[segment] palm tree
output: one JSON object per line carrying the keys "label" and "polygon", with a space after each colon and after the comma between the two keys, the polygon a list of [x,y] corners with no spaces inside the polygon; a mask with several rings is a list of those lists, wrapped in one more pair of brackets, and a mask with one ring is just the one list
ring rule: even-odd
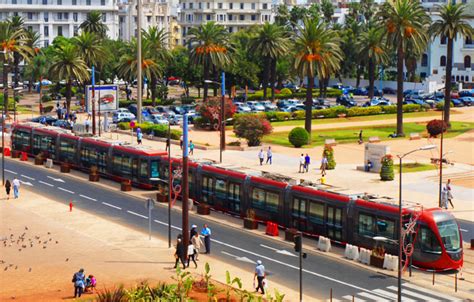
{"label": "palm tree", "polygon": [[81,82],[88,80],[90,75],[85,61],[79,54],[76,47],[70,43],[53,50],[53,56],[51,65],[48,73],[56,76],[57,80],[66,80],[66,96],[67,112],[69,116],[72,93],[72,86],[74,81]]}
{"label": "palm tree", "polygon": [[73,45],[77,48],[78,53],[84,61],[88,67],[99,66],[105,60],[106,54],[104,47],[101,44],[101,38],[93,32],[86,31],[82,31],[79,35],[72,38],[71,41]]}
{"label": "palm tree", "polygon": [[[28,40],[22,28],[19,29],[14,27],[11,22],[0,22],[0,48],[3,54],[3,60],[2,64],[6,64],[3,69],[3,83],[4,87],[8,87],[8,66],[14,59],[15,54],[18,54],[20,57],[27,58],[32,54],[32,50],[28,45]],[[5,90],[5,112],[8,113],[8,90]]]}
{"label": "palm tree", "polygon": [[433,23],[430,29],[430,33],[433,37],[438,36],[447,38],[447,59],[445,79],[445,92],[444,115],[445,122],[450,126],[450,113],[452,77],[453,57],[453,43],[458,36],[470,37],[474,36],[474,30],[467,21],[468,16],[465,12],[465,5],[459,4],[453,4],[449,1],[446,5],[442,6],[440,10],[440,19]]}
{"label": "palm tree", "polygon": [[206,100],[208,96],[208,84],[205,80],[210,80],[209,76],[211,68],[214,69],[222,68],[230,63],[229,49],[231,50],[228,31],[222,26],[212,21],[190,29],[188,33],[190,37],[190,43],[192,47],[190,55],[195,64],[199,64],[203,66],[204,90],[204,100]]}
{"label": "palm tree", "polygon": [[102,21],[102,13],[101,13],[97,11],[91,11],[87,16],[86,20],[80,24],[80,28],[81,30],[97,34],[98,36],[102,38],[106,37],[106,36],[108,29],[107,25],[105,25]]}
{"label": "palm tree", "polygon": [[385,39],[384,38],[384,34],[382,29],[378,27],[372,27],[361,35],[360,39],[357,44],[359,51],[360,56],[367,59],[368,63],[369,90],[368,95],[370,100],[374,96],[374,92],[375,72],[376,66],[386,61],[388,58]]}
{"label": "palm tree", "polygon": [[397,56],[397,135],[404,136],[403,125],[403,104],[404,60],[409,42],[415,51],[420,52],[426,48],[428,39],[427,32],[430,19],[418,0],[388,0],[378,12],[378,17],[385,32],[388,44],[396,50]]}
{"label": "palm tree", "polygon": [[[13,58],[13,62],[14,80],[15,86],[13,87],[18,87],[19,77],[19,65],[21,61],[22,57],[21,56],[18,52],[14,51]],[[10,24],[14,30],[17,30],[25,34],[24,23],[24,21],[22,17],[17,16],[13,16],[12,18],[7,20]]]}
{"label": "palm tree", "polygon": [[28,87],[29,92],[31,92],[33,83],[37,78],[41,76],[40,70],[44,64],[44,60],[34,60],[41,55],[41,50],[39,47],[41,37],[39,33],[29,29],[25,31],[26,36],[28,41],[27,46],[32,50],[32,54],[31,59],[28,63],[26,71],[30,71],[34,70],[34,72],[30,72],[29,76],[30,75]]}
{"label": "palm tree", "polygon": [[263,89],[263,95],[266,100],[267,97],[267,88],[270,75],[270,80],[272,92],[272,100],[274,100],[275,88],[274,82],[275,84],[276,65],[278,58],[282,57],[288,53],[290,48],[289,37],[288,33],[284,27],[266,22],[263,26],[259,27],[256,36],[251,40],[250,47],[250,51],[257,54],[263,58],[264,69],[263,70],[263,79],[262,83]]}
{"label": "palm tree", "polygon": [[342,58],[342,52],[340,48],[339,38],[333,30],[329,28],[327,24],[315,19],[304,18],[304,26],[298,26],[298,35],[295,42],[296,53],[295,57],[294,66],[302,78],[307,77],[306,98],[305,107],[306,105],[305,128],[311,135],[312,112],[314,78],[316,75],[321,79],[329,78],[330,74],[339,69]]}
{"label": "palm tree", "polygon": [[[168,62],[171,57],[167,49],[168,33],[163,29],[159,30],[157,26],[148,27],[148,31],[143,31],[143,37],[147,42],[150,48],[149,50],[156,63],[163,67],[164,63]],[[151,92],[151,96],[153,107],[155,104],[157,93],[157,89],[158,77],[153,72],[150,79]],[[159,69],[163,71],[163,68]]]}

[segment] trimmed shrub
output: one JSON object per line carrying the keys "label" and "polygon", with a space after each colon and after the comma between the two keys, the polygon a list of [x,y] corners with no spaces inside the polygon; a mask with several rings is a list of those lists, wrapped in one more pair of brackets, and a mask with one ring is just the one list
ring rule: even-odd
{"label": "trimmed shrub", "polygon": [[[444,101],[436,103],[436,107],[435,105],[436,110],[440,111],[444,109]],[[450,108],[454,107],[453,103],[451,101]]]}
{"label": "trimmed shrub", "polygon": [[292,91],[288,88],[284,88],[280,91],[279,95],[291,95],[292,93]]}
{"label": "trimmed shrub", "polygon": [[306,113],[305,115],[305,110],[298,110],[300,111],[296,111],[291,114],[292,118],[297,120],[301,120],[305,119]]}
{"label": "trimmed shrub", "polygon": [[42,102],[50,102],[52,99],[50,95],[45,95],[47,94],[43,95],[41,99],[42,99]]}
{"label": "trimmed shrub", "polygon": [[391,105],[389,106],[380,106],[382,110],[383,113],[386,114],[393,114],[397,112],[397,106],[395,105]]}
{"label": "trimmed shrub", "polygon": [[385,155],[381,160],[382,165],[380,173],[381,180],[384,181],[390,181],[394,179],[393,156],[392,158],[392,155]]}
{"label": "trimmed shrub", "polygon": [[119,123],[118,124],[118,128],[122,130],[130,130],[130,123],[128,122],[121,122]]}
{"label": "trimmed shrub", "polygon": [[334,151],[332,147],[328,145],[325,145],[323,152],[323,157],[326,156],[328,163],[326,169],[329,170],[335,169],[336,165],[336,164],[334,156]]}
{"label": "trimmed shrub", "polygon": [[447,128],[447,123],[442,120],[435,119],[428,122],[428,123],[426,127],[428,132],[430,135],[430,137],[436,137],[443,132],[443,133],[446,132]]}
{"label": "trimmed shrub", "polygon": [[404,114],[406,112],[416,112],[421,111],[421,105],[415,104],[405,104],[407,105],[403,105],[403,110]]}
{"label": "trimmed shrub", "polygon": [[[158,125],[151,123],[143,123],[139,124],[136,124],[134,128],[135,131],[139,127],[143,133],[148,134],[152,134],[157,137],[161,137],[164,138],[168,137],[168,126],[164,125]],[[182,134],[181,130],[172,129],[170,134],[171,138],[171,139],[178,140]],[[118,123],[118,128],[122,130],[131,130],[129,122],[120,122],[122,123]]]}
{"label": "trimmed shrub", "polygon": [[382,108],[379,106],[372,106],[368,107],[352,107],[347,109],[347,113],[346,113],[348,117],[359,116],[374,115],[381,114],[382,112]]}
{"label": "trimmed shrub", "polygon": [[237,136],[237,137],[246,139],[249,146],[256,146],[260,145],[261,140],[263,136],[272,133],[272,127],[269,121],[265,117],[261,116],[248,114],[249,115],[242,115],[237,118],[234,123],[234,132]]}
{"label": "trimmed shrub", "polygon": [[288,136],[289,141],[294,147],[298,148],[304,145],[308,144],[309,139],[309,135],[307,131],[304,128],[300,127],[296,127],[291,130]]}

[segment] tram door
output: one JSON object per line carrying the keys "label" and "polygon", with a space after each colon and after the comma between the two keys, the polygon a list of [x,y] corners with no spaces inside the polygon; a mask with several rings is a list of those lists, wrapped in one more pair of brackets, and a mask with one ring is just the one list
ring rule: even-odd
{"label": "tram door", "polygon": [[293,201],[292,217],[291,215],[292,221],[292,226],[303,232],[306,231],[307,226],[306,207],[306,200],[304,199],[294,198]]}
{"label": "tram door", "polygon": [[327,231],[328,237],[335,240],[342,240],[342,209],[340,208],[335,207],[331,206],[327,206],[327,223],[326,221]]}
{"label": "tram door", "polygon": [[231,182],[229,182],[228,197],[228,206],[230,211],[236,213],[240,213],[241,205],[241,185],[237,183]]}

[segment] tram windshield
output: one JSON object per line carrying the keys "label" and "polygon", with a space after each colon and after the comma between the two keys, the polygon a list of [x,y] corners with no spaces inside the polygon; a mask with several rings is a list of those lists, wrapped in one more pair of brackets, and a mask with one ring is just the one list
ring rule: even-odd
{"label": "tram windshield", "polygon": [[450,220],[439,222],[437,224],[441,239],[447,251],[457,251],[461,246],[459,230],[458,225],[454,219]]}

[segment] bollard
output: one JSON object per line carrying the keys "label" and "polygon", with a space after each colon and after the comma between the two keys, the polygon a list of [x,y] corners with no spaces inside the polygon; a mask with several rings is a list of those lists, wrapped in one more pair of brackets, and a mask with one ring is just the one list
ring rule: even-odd
{"label": "bollard", "polygon": [[70,212],[72,212],[73,205],[72,200],[71,200],[69,204]]}
{"label": "bollard", "polygon": [[435,273],[433,270],[432,284],[434,287],[435,281]]}
{"label": "bollard", "polygon": [[355,302],[355,295],[352,295],[352,302]]}
{"label": "bollard", "polygon": [[332,295],[333,297],[332,287],[330,290],[330,301],[332,302]]}
{"label": "bollard", "polygon": [[455,292],[457,292],[457,282],[458,284],[457,280],[458,282],[457,274],[456,272],[455,277]]}

